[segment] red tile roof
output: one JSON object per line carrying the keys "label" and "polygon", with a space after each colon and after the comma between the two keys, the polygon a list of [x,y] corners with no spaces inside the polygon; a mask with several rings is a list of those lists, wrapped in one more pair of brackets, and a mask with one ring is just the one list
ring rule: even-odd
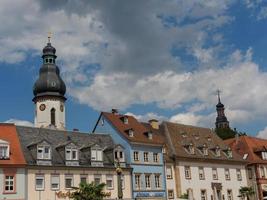
{"label": "red tile roof", "polygon": [[246,154],[248,154],[248,156],[246,160],[250,162],[251,163],[267,163],[267,160],[263,160],[260,153],[262,151],[266,151],[267,144],[267,140],[259,138],[248,136],[239,136],[236,140],[236,138],[234,138],[226,140],[225,141],[226,144],[230,145],[233,150],[234,150],[242,156],[243,156]]}
{"label": "red tile roof", "polygon": [[[149,129],[136,119],[132,116],[119,114],[117,113],[112,113],[102,112],[102,114],[101,115],[105,117],[119,133],[123,136],[129,141],[135,143],[151,144],[158,145],[163,145],[163,138],[160,134],[153,131],[152,135],[152,139],[149,139],[146,134],[151,130]],[[130,129],[133,129],[134,133],[134,137],[130,137],[126,131]],[[123,123],[122,118],[123,117],[127,117],[128,119],[128,124]]]}
{"label": "red tile roof", "polygon": [[12,124],[0,124],[0,139],[5,141],[9,142],[10,147],[10,159],[4,160],[0,160],[0,166],[14,165],[26,165],[26,163],[23,154],[18,137],[16,130],[16,126]]}

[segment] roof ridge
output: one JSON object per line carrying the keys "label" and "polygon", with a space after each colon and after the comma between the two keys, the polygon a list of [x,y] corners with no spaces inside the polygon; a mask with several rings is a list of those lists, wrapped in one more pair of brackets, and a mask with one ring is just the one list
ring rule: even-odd
{"label": "roof ridge", "polygon": [[168,121],[164,121],[161,123],[165,122],[163,123],[168,123],[176,125],[183,125],[181,126],[196,128],[207,129],[211,131],[213,130],[210,128],[204,127],[193,125],[189,125],[175,122]]}

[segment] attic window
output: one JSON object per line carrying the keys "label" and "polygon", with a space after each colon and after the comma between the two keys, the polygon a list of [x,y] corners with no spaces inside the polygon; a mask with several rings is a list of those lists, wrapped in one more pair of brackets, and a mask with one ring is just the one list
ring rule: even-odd
{"label": "attic window", "polygon": [[0,160],[4,159],[8,159],[9,157],[9,153],[10,155],[9,150],[9,143],[5,141],[1,140],[0,141]]}
{"label": "attic window", "polygon": [[126,130],[126,131],[129,137],[134,137],[134,130],[133,129],[130,129]]}
{"label": "attic window", "polygon": [[267,152],[266,151],[262,151],[264,152],[261,152],[262,158],[263,160],[267,160]]}
{"label": "attic window", "polygon": [[152,133],[150,132],[148,132],[148,139],[152,140]]}
{"label": "attic window", "polygon": [[128,124],[128,117],[126,116],[124,116],[121,118],[124,124]]}
{"label": "attic window", "polygon": [[103,153],[102,149],[96,148],[92,148],[91,151],[91,160],[94,161],[103,161]]}
{"label": "attic window", "polygon": [[232,151],[229,147],[225,152],[225,153],[228,158],[232,158],[233,157],[232,152]]}
{"label": "attic window", "polygon": [[207,140],[210,141],[211,141],[211,137],[207,137]]}
{"label": "attic window", "polygon": [[50,146],[46,145],[39,145],[37,148],[37,159],[44,159],[48,160],[51,159],[51,150]]}
{"label": "attic window", "polygon": [[208,149],[206,145],[203,145],[203,150],[202,148],[203,155],[207,156],[208,154]]}
{"label": "attic window", "polygon": [[195,153],[193,144],[190,144],[188,147],[189,152],[190,154],[194,154]]}
{"label": "attic window", "polygon": [[66,147],[65,150],[65,156],[66,160],[78,160],[78,152],[77,148],[73,147]]}
{"label": "attic window", "polygon": [[215,150],[215,155],[218,157],[220,157],[220,148],[217,146]]}

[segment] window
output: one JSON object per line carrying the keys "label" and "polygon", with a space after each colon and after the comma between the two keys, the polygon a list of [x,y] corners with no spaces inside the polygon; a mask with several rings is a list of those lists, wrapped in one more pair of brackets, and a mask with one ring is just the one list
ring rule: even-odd
{"label": "window", "polygon": [[1,144],[0,142],[0,159],[8,159],[9,157],[9,144]]}
{"label": "window", "polygon": [[73,186],[73,175],[65,175],[65,188],[67,189],[71,189]]}
{"label": "window", "polygon": [[261,152],[262,156],[263,161],[264,160],[267,160],[267,152]]}
{"label": "window", "polygon": [[261,166],[260,169],[260,174],[261,178],[265,178],[265,170],[263,166]]}
{"label": "window", "polygon": [[220,157],[220,148],[218,147],[216,147],[215,151],[215,155],[218,157]]}
{"label": "window", "polygon": [[139,152],[135,151],[134,152],[134,161],[139,161]]}
{"label": "window", "polygon": [[248,168],[248,175],[249,179],[252,179],[253,174],[252,173],[252,169],[250,168]]}
{"label": "window", "polygon": [[35,186],[36,190],[44,190],[44,175],[36,175],[35,180]]}
{"label": "window", "polygon": [[15,179],[13,175],[6,175],[5,178],[5,188],[4,186],[5,190],[5,194],[6,193],[14,192],[15,188]]}
{"label": "window", "polygon": [[46,145],[41,145],[37,147],[37,158],[40,159],[47,159],[47,160],[51,159],[51,153],[50,146]]}
{"label": "window", "polygon": [[241,170],[240,169],[236,169],[237,180],[240,181],[242,180]]}
{"label": "window", "polygon": [[148,162],[148,152],[144,152],[144,162]]}
{"label": "window", "polygon": [[94,175],[94,181],[96,184],[100,184],[101,182],[101,175]]}
{"label": "window", "polygon": [[116,162],[118,160],[122,162],[124,162],[124,152],[122,151],[116,151],[115,150],[114,155]]}
{"label": "window", "polygon": [[87,175],[86,174],[82,174],[81,176],[80,174],[80,183],[87,183]]}
{"label": "window", "polygon": [[65,151],[66,155],[64,156],[66,156],[66,160],[78,160],[78,151],[76,147],[66,147]]}
{"label": "window", "polygon": [[140,175],[141,174],[135,174],[135,188],[140,189],[141,188]]}
{"label": "window", "polygon": [[152,140],[153,136],[151,132],[148,132],[148,139]]}
{"label": "window", "polygon": [[128,132],[129,137],[133,137],[134,135],[134,130],[132,129],[130,129],[126,132]]}
{"label": "window", "polygon": [[194,148],[194,147],[191,143],[188,148],[190,154],[194,154],[195,153]]}
{"label": "window", "polygon": [[187,179],[191,179],[191,173],[190,166],[186,166],[184,167],[185,171],[185,178]]}
{"label": "window", "polygon": [[228,149],[226,152],[226,154],[228,158],[232,158],[233,157],[231,149]]}
{"label": "window", "polygon": [[121,175],[121,181],[122,189],[126,188],[125,187],[124,175]]}
{"label": "window", "polygon": [[233,200],[233,197],[232,190],[228,189],[230,190],[227,190],[227,200]]}
{"label": "window", "polygon": [[159,162],[159,157],[158,153],[153,153],[153,161],[157,163]]}
{"label": "window", "polygon": [[120,119],[122,120],[124,124],[128,124],[128,117],[126,116],[124,116]]}
{"label": "window", "polygon": [[146,174],[145,177],[145,187],[147,188],[151,188],[151,182],[150,177],[151,175],[150,174]]}
{"label": "window", "polygon": [[201,200],[207,200],[207,195],[206,190],[201,190]]}
{"label": "window", "polygon": [[60,188],[60,179],[59,175],[51,175],[51,190],[59,190]]}
{"label": "window", "polygon": [[168,199],[174,199],[174,194],[173,190],[168,190]]}
{"label": "window", "polygon": [[203,147],[203,153],[204,155],[208,155],[208,148],[207,147]]}
{"label": "window", "polygon": [[107,189],[113,189],[113,175],[107,175],[106,178],[106,185]]}
{"label": "window", "polygon": [[51,125],[55,125],[54,126],[56,125],[55,112],[55,108],[52,108],[50,112],[51,118]]}
{"label": "window", "polygon": [[168,179],[172,179],[172,170],[171,166],[167,166],[166,169],[167,180]]}
{"label": "window", "polygon": [[225,169],[225,178],[226,180],[230,180],[230,173],[229,169]]}
{"label": "window", "polygon": [[92,149],[91,152],[91,160],[96,161],[102,161],[103,159],[103,154],[102,150],[98,149]]}
{"label": "window", "polygon": [[218,180],[217,168],[213,168],[212,170],[212,174],[213,180]]}
{"label": "window", "polygon": [[199,167],[199,178],[200,180],[204,180],[205,178],[204,168],[203,167]]}
{"label": "window", "polygon": [[160,176],[161,175],[157,174],[154,176],[155,180],[155,188],[160,188]]}

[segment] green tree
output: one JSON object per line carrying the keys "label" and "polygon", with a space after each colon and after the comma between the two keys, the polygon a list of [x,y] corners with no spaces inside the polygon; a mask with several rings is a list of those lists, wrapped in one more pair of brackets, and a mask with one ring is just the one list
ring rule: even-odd
{"label": "green tree", "polygon": [[240,196],[244,198],[245,198],[246,196],[247,200],[250,200],[250,197],[255,194],[255,192],[252,187],[241,187],[239,190]]}
{"label": "green tree", "polygon": [[218,136],[222,139],[225,140],[225,139],[234,138],[237,133],[237,131],[235,130],[230,129],[232,128],[216,128],[215,131]]}
{"label": "green tree", "polygon": [[76,190],[75,191],[71,193],[70,198],[76,200],[103,200],[105,196],[106,197],[110,195],[109,194],[104,192],[103,189],[104,191],[105,183],[97,184],[93,182],[89,184],[88,183],[84,183],[82,182],[77,189],[77,187],[72,189]]}

